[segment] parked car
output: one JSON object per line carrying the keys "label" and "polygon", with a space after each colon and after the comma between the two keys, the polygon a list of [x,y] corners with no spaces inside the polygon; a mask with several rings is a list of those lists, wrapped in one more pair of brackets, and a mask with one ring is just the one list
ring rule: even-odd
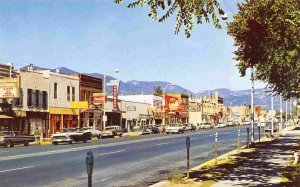
{"label": "parked car", "polygon": [[186,132],[187,131],[195,131],[196,130],[196,126],[191,123],[186,123],[188,124],[184,124]]}
{"label": "parked car", "polygon": [[233,122],[231,121],[229,122],[227,122],[226,125],[228,127],[234,127],[235,126]]}
{"label": "parked car", "polygon": [[85,143],[86,142],[92,138],[92,133],[90,132],[85,132],[83,128],[64,128],[61,133],[54,134],[52,135],[51,140],[52,144],[57,145],[60,143],[68,143],[72,144],[74,142],[79,142],[81,141]]}
{"label": "parked car", "polygon": [[173,124],[171,125],[166,128],[166,132],[167,134],[172,133],[184,133],[185,130],[183,125],[181,124]]}
{"label": "parked car", "polygon": [[13,145],[18,145],[23,144],[24,146],[28,146],[30,142],[34,142],[35,141],[35,137],[32,135],[20,135],[16,132],[10,131],[0,131],[0,146],[5,146],[6,148],[10,148],[15,146]]}
{"label": "parked car", "polygon": [[117,136],[121,137],[123,133],[122,128],[119,126],[107,126],[105,130],[104,131],[103,130],[101,134],[101,138],[108,137],[112,137]]}
{"label": "parked car", "polygon": [[202,123],[199,125],[199,129],[211,129],[215,127],[211,125],[213,124],[207,123]]}
{"label": "parked car", "polygon": [[141,134],[143,135],[150,134],[159,134],[160,132],[159,128],[155,127],[148,127],[144,129]]}
{"label": "parked car", "polygon": [[[270,132],[272,131],[272,127],[271,124],[272,126],[271,122],[266,122],[266,127],[265,125],[264,131],[265,133]],[[278,122],[274,122],[273,125],[273,130],[274,132],[278,132],[279,128],[279,123]]]}
{"label": "parked car", "polygon": [[99,140],[101,137],[101,130],[100,132],[97,128],[93,127],[83,127],[84,132],[91,132],[92,136],[93,137],[97,137]]}
{"label": "parked car", "polygon": [[225,128],[226,126],[226,124],[222,123],[220,123],[215,126],[218,128]]}
{"label": "parked car", "polygon": [[157,129],[158,127],[160,132],[161,133],[165,132],[166,126],[162,124],[158,125],[156,125]]}

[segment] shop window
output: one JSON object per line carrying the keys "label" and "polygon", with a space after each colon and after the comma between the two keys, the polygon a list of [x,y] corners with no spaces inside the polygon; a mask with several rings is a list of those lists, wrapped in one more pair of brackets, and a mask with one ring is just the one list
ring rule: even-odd
{"label": "shop window", "polygon": [[54,99],[58,99],[57,98],[58,84],[56,83],[54,83]]}
{"label": "shop window", "polygon": [[28,89],[27,92],[27,105],[28,107],[32,106],[32,89]]}
{"label": "shop window", "polygon": [[75,87],[72,87],[72,101],[75,101]]}
{"label": "shop window", "polygon": [[67,101],[70,101],[70,86],[67,86]]}

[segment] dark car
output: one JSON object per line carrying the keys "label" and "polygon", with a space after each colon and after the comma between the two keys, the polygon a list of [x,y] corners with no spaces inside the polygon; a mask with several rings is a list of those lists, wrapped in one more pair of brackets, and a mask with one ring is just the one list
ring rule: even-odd
{"label": "dark car", "polygon": [[52,144],[57,145],[60,143],[68,143],[72,144],[73,142],[77,142],[81,141],[85,143],[86,142],[92,138],[92,133],[90,132],[84,132],[84,129],[80,128],[64,128],[62,131],[62,133],[54,134],[53,134],[51,139],[52,143]]}
{"label": "dark car", "polygon": [[149,127],[147,128],[142,131],[142,135],[151,134],[159,134],[160,132],[159,128],[155,127]]}

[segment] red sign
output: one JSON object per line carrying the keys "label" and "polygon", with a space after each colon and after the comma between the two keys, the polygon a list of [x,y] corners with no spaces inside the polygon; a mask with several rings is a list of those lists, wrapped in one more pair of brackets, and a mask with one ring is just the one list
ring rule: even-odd
{"label": "red sign", "polygon": [[113,86],[113,110],[118,110],[118,97],[117,86]]}
{"label": "red sign", "polygon": [[106,104],[107,100],[107,96],[94,96],[93,99],[93,103],[101,103],[105,102]]}

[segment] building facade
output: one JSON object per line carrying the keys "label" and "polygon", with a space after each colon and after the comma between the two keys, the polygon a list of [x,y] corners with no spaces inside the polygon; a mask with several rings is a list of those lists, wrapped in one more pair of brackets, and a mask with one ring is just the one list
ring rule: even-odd
{"label": "building facade", "polygon": [[189,104],[189,96],[185,94],[177,93],[166,93],[165,95],[164,118],[163,116],[166,125],[172,124],[175,123],[188,123],[189,121],[189,110],[188,112]]}
{"label": "building facade", "polygon": [[93,101],[93,95],[97,94],[101,94],[103,91],[103,87],[102,89],[103,84],[102,79],[87,75],[83,74],[73,74],[72,76],[78,77],[80,82],[80,96],[79,100],[82,101],[87,101],[88,103],[89,108],[87,109],[81,109],[80,112],[80,127],[87,127],[92,126],[98,129],[103,129],[102,119],[103,113],[103,103],[98,103]]}

